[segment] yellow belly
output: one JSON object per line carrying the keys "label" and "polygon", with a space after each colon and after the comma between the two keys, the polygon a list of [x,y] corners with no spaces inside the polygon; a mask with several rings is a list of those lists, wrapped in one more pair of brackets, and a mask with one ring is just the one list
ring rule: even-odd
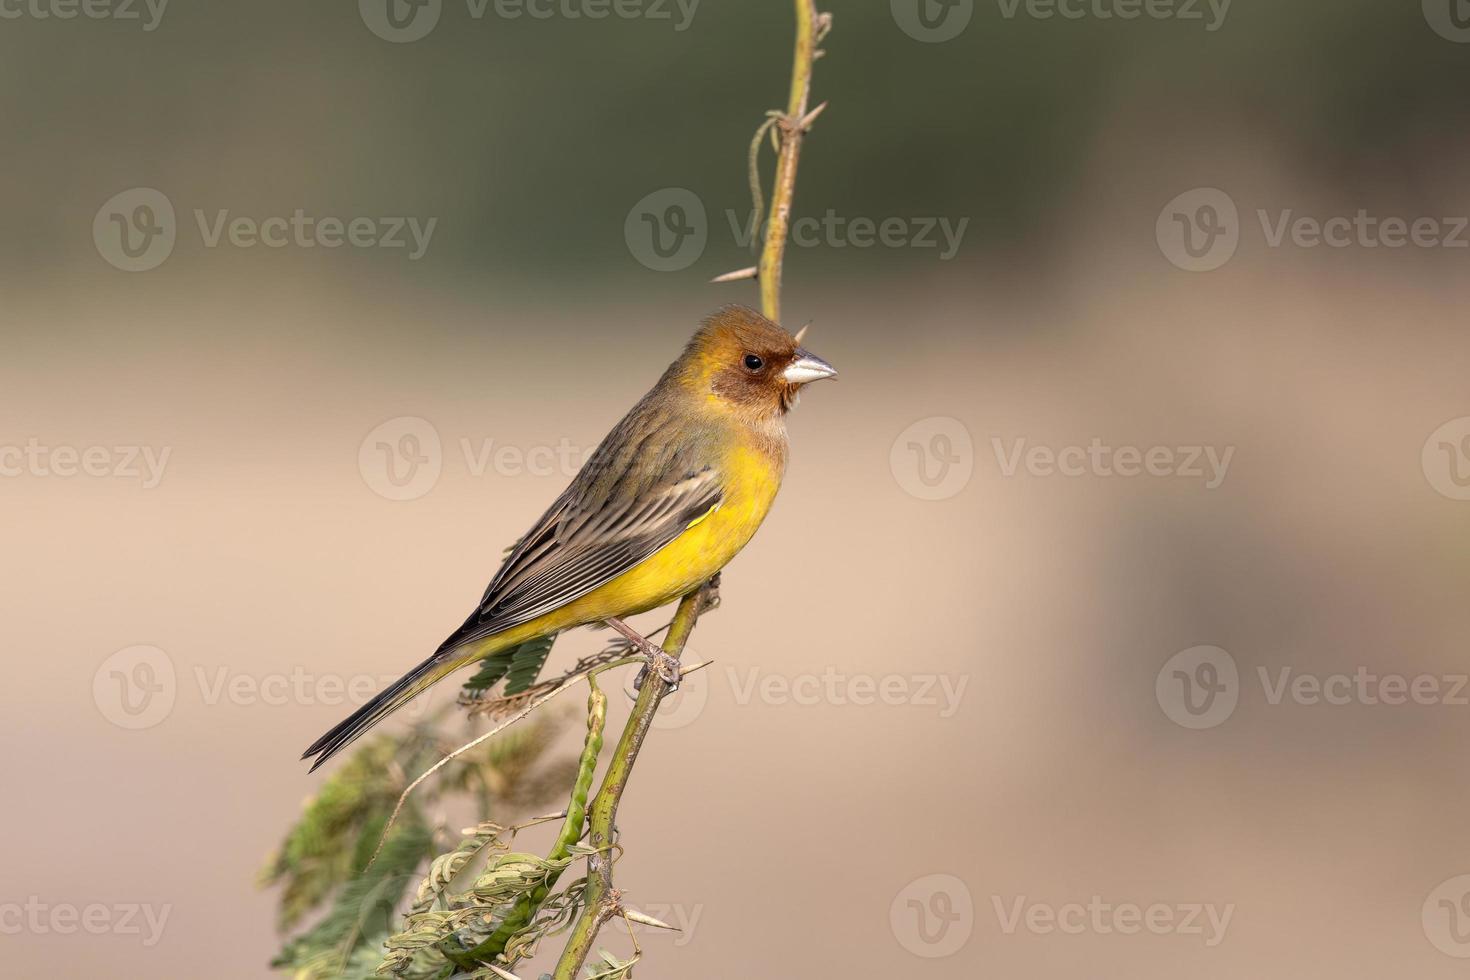
{"label": "yellow belly", "polygon": [[613,616],[626,616],[646,611],[683,596],[721,570],[749,541],[763,521],[779,488],[781,473],[773,463],[755,451],[740,450],[727,459],[728,474],[721,503],[693,523],[680,536],[639,565],[569,605],[565,611],[574,622],[594,622]]}
{"label": "yellow belly", "polygon": [[489,637],[477,644],[470,658],[481,657],[546,634],[615,617],[631,616],[652,609],[683,596],[721,570],[749,541],[766,516],[781,482],[781,464],[754,448],[743,448],[729,452],[721,468],[724,475],[724,494],[719,505],[689,525],[687,530],[645,561],[584,596],[533,621]]}

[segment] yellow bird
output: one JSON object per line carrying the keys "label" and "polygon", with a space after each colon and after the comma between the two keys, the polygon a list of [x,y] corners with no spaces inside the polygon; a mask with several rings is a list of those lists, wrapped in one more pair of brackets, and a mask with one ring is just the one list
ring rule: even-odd
{"label": "yellow bird", "polygon": [[828,363],[800,347],[800,339],[753,310],[732,305],[709,317],[651,391],[616,425],[568,487],[510,553],[469,618],[429,657],[311,745],[302,758],[314,757],[313,770],[402,705],[450,673],[471,663],[509,654],[521,645],[578,626],[603,622],[640,641],[621,619],[658,607],[691,592],[718,572],[747,544],[764,519],[781,484],[787,456],[786,416],[805,384],[837,374]]}

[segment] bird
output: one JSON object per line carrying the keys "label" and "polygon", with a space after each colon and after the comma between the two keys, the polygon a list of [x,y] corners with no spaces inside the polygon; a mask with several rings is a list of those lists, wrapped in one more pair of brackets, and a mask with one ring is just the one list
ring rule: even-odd
{"label": "bird", "polygon": [[[605,624],[616,629],[654,659],[661,651],[622,622],[699,589],[741,551],[762,524],[783,481],[788,451],[786,417],[806,384],[837,376],[831,364],[800,346],[805,327],[795,335],[751,308],[731,304],[705,318],[682,352],[651,389],[607,435],[559,497],[511,549],[468,618],[432,654],[323,735],[302,754],[316,769],[390,714],[451,673],[478,661],[500,665],[489,677],[504,677],[512,652],[577,626]],[[673,666],[665,656],[660,672]]]}

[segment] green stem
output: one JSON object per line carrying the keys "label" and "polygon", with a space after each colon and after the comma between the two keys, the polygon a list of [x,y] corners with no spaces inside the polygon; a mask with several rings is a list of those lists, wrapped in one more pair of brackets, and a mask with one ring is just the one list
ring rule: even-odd
{"label": "green stem", "polygon": [[[601,925],[619,910],[613,894],[612,871],[617,808],[659,703],[669,688],[655,670],[649,670],[590,809],[589,846],[598,850],[588,858],[589,872],[583,907],[553,975],[554,980],[574,980],[586,961]],[[700,587],[682,598],[662,647],[674,659],[680,656],[698,616],[705,586]]]}
{"label": "green stem", "polygon": [[[548,862],[564,860],[570,855],[572,847],[581,839],[585,827],[588,799],[599,755],[603,745],[607,698],[597,685],[594,674],[589,674],[588,729],[566,816],[561,829],[547,857]],[[521,898],[492,935],[479,945],[465,952],[467,957],[485,963],[504,952],[509,940],[528,925],[559,879],[561,872],[550,872],[543,883]]]}
{"label": "green stem", "polygon": [[788,234],[799,154],[804,133],[801,124],[807,114],[817,39],[818,15],[814,0],[794,0],[796,16],[796,40],[791,85],[785,118],[781,122],[781,144],[773,184],[771,208],[766,235],[758,267],[758,276],[763,314],[776,322],[780,322],[780,298],[784,252]]}

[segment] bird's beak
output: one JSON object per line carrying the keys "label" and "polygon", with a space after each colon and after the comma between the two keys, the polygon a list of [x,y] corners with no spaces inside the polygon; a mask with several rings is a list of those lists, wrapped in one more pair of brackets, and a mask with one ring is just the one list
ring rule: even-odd
{"label": "bird's beak", "polygon": [[784,371],[783,377],[786,382],[793,385],[800,385],[827,378],[835,377],[837,372],[828,362],[803,349],[798,349],[792,362]]}

